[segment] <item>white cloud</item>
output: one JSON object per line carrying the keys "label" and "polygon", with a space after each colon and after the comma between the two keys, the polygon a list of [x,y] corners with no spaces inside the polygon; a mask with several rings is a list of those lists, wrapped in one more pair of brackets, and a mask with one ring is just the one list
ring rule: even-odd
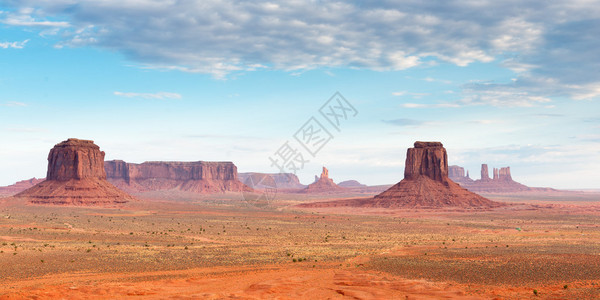
{"label": "white cloud", "polygon": [[1,104],[2,106],[13,107],[24,107],[29,106],[26,103],[13,101],[9,101],[2,104]]}
{"label": "white cloud", "polygon": [[142,93],[126,92],[122,92],[116,91],[115,90],[114,95],[123,97],[132,98],[154,99],[164,100],[165,99],[181,99],[182,97],[180,94],[176,93],[165,92],[151,93]]}
{"label": "white cloud", "polygon": [[7,25],[17,26],[36,27],[58,27],[62,28],[70,26],[68,22],[60,21],[37,20],[30,15],[34,11],[31,9],[22,9],[17,13],[9,13],[5,18],[0,20],[0,23],[3,23]]}
{"label": "white cloud", "polygon": [[28,38],[27,40],[25,40],[20,42],[14,41],[16,42],[0,42],[0,48],[6,49],[10,48],[19,49],[23,49],[29,40]]}
{"label": "white cloud", "polygon": [[[598,1],[559,0],[550,2],[494,1],[444,1],[432,5],[425,1],[407,1],[400,4],[393,1],[288,1],[279,3],[261,0],[186,1],[126,0],[82,1],[64,0],[8,0],[6,6],[11,10],[0,15],[0,22],[14,26],[40,27],[41,35],[53,34],[63,39],[55,47],[96,46],[118,51],[144,67],[212,74],[218,78],[225,78],[232,73],[268,69],[285,70],[291,73],[323,67],[344,67],[388,71],[420,67],[425,68],[446,63],[465,66],[478,62],[488,63],[499,60],[499,65],[516,72],[513,84],[480,87],[477,91],[465,90],[465,102],[501,106],[528,106],[558,96],[588,99],[599,97],[600,61],[596,51],[600,46],[600,7]],[[511,93],[517,100],[509,100]]]}
{"label": "white cloud", "polygon": [[408,108],[456,108],[461,107],[461,105],[456,103],[448,102],[444,103],[429,104],[421,103],[405,103],[401,104],[401,107]]}

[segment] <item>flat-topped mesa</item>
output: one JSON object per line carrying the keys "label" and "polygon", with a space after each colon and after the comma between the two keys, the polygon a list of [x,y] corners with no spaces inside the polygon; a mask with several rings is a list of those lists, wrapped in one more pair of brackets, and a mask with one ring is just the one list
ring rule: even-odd
{"label": "flat-topped mesa", "polygon": [[444,182],[448,180],[448,163],[446,151],[441,142],[422,142],[418,141],[414,143],[414,148],[408,148],[407,153],[405,167],[404,178],[408,180],[415,179],[420,176],[425,176],[437,181]]}
{"label": "flat-topped mesa", "polygon": [[105,179],[104,160],[105,153],[96,145],[90,140],[81,140],[72,138],[55,145],[48,154],[48,161],[47,180],[67,181],[73,179]]}
{"label": "flat-topped mesa", "polygon": [[462,167],[455,165],[451,165],[453,166],[449,166],[448,176],[451,178],[464,178],[465,176],[465,169]]}
{"label": "flat-topped mesa", "polygon": [[237,167],[231,162],[207,162],[203,161],[189,162],[164,162],[160,161],[150,162],[145,162],[140,164],[130,163],[119,160],[105,162],[105,168],[108,180],[112,183],[121,188],[133,192],[140,192],[166,190],[176,190],[199,193],[217,193],[231,191],[239,192],[239,191],[251,190],[239,181],[237,175]]}
{"label": "flat-topped mesa", "polygon": [[249,172],[247,173],[238,173],[238,178],[240,182],[246,183],[249,178],[256,178],[260,179],[266,176],[270,177],[273,181],[274,184],[277,189],[298,189],[305,188],[306,185],[301,184],[298,178],[295,174],[291,173],[259,173]]}

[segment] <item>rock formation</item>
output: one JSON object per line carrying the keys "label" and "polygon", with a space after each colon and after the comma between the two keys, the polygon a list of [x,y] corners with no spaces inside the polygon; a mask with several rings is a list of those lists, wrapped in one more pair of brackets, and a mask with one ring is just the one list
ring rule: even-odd
{"label": "rock formation", "polygon": [[104,168],[104,159],[105,153],[101,151],[99,147],[89,140],[69,139],[54,146],[51,150],[48,157],[48,167],[46,180],[14,196],[28,199],[31,203],[46,204],[91,205],[97,205],[125,203],[133,198],[109,183],[106,179],[106,174]]}
{"label": "rock formation", "polygon": [[248,178],[252,176],[259,176],[257,177],[267,176],[271,177],[277,189],[302,189],[306,187],[306,185],[301,184],[298,178],[295,174],[291,173],[261,173],[250,172],[246,173],[238,173],[238,179],[244,184]]}
{"label": "rock formation", "polygon": [[312,193],[329,192],[338,190],[338,191],[343,189],[334,183],[334,181],[329,177],[327,168],[323,167],[322,172],[320,176],[317,181],[307,186],[302,192],[308,193]]}
{"label": "rock formation", "polygon": [[545,188],[531,188],[517,182],[512,179],[510,167],[493,168],[493,177],[490,179],[488,172],[488,168],[487,164],[482,164],[481,169],[481,179],[477,180],[473,180],[467,177],[459,176],[461,174],[451,174],[450,179],[458,183],[463,187],[473,192],[488,193],[506,193],[528,191],[549,191],[553,189]]}
{"label": "rock formation", "polygon": [[15,183],[15,184],[3,187],[0,187],[0,196],[9,196],[14,195],[34,186],[39,183],[44,181],[46,179],[44,178],[39,179],[35,178],[30,178],[32,179],[24,180],[20,181]]}
{"label": "rock formation", "polygon": [[452,178],[460,178],[465,177],[465,169],[462,167],[454,165],[450,166],[449,165],[448,174],[451,179]]}
{"label": "rock formation", "polygon": [[482,208],[499,206],[499,204],[464,189],[448,178],[448,163],[446,150],[440,142],[415,142],[414,148],[408,148],[406,161],[404,180],[379,195],[375,196],[372,206],[377,207],[427,207],[431,208],[442,207],[471,207]]}
{"label": "rock formation", "polygon": [[468,184],[473,181],[469,176],[468,170],[466,173],[467,174],[465,177],[465,169],[462,167],[455,165],[452,166],[449,166],[449,178],[453,181],[463,186],[466,184]]}
{"label": "rock formation", "polygon": [[351,188],[363,188],[368,186],[355,180],[348,180],[338,183],[339,188],[340,187]]}
{"label": "rock formation", "polygon": [[388,208],[442,208],[446,207],[469,208],[490,208],[504,205],[492,201],[466,190],[448,178],[447,152],[440,142],[415,142],[414,147],[407,150],[404,179],[392,187],[373,198],[361,199],[352,199],[328,202],[312,203],[300,206],[311,207],[350,206]]}
{"label": "rock formation", "polygon": [[488,166],[487,164],[482,164],[481,167],[481,181],[489,181],[490,179],[489,175]]}
{"label": "rock formation", "polygon": [[199,193],[222,193],[228,191],[240,192],[245,190],[250,191],[250,189],[239,181],[237,175],[237,167],[231,162],[206,162],[202,161],[194,162],[146,162],[139,164],[129,163],[119,160],[114,160],[105,162],[105,167],[107,178],[110,182],[126,191],[137,192],[141,192],[167,190],[174,190]]}

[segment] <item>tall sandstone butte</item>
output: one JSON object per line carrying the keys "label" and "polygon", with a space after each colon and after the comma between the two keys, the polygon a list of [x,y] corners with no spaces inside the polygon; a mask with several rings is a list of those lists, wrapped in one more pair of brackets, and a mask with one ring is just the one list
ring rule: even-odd
{"label": "tall sandstone butte", "polygon": [[386,208],[463,208],[483,209],[503,206],[504,204],[492,201],[463,188],[448,178],[448,161],[446,151],[441,142],[415,142],[414,147],[407,150],[404,179],[392,187],[373,198],[353,199],[302,204],[299,207],[335,207],[344,206]]}
{"label": "tall sandstone butte", "polygon": [[14,196],[28,199],[31,203],[42,204],[81,205],[99,205],[124,203],[134,198],[115,187],[106,180],[106,174],[104,168],[104,158],[105,154],[92,140],[81,140],[71,138],[56,145],[51,149],[48,158],[48,167],[46,180]]}
{"label": "tall sandstone butte", "polygon": [[448,162],[446,150],[440,142],[415,142],[414,147],[407,150],[405,166],[404,179],[384,192],[374,197],[374,199],[365,206],[394,208],[399,207],[432,208],[451,207],[474,208],[489,208],[503,205],[468,191],[448,178]]}
{"label": "tall sandstone butte", "polygon": [[488,166],[487,164],[482,164],[481,167],[481,181],[490,181]]}
{"label": "tall sandstone butte", "polygon": [[119,160],[105,162],[105,168],[108,180],[117,186],[125,190],[133,192],[139,192],[169,190],[174,190],[198,193],[220,193],[228,191],[240,192],[241,191],[252,191],[249,187],[240,182],[238,179],[237,167],[231,162],[206,162],[202,161],[192,162],[146,162],[139,164],[129,163]]}

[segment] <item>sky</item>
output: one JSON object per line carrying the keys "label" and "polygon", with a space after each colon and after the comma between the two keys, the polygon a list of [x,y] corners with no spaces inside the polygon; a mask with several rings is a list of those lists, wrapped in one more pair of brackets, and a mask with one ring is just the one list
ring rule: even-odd
{"label": "sky", "polygon": [[48,152],[54,145],[68,138],[92,139],[106,152],[106,160],[119,159],[136,163],[147,161],[233,161],[241,172],[279,172],[284,159],[283,171],[296,173],[304,184],[310,183],[325,165],[335,182],[352,179],[371,185],[396,183],[402,179],[406,150],[416,141],[442,141],[448,152],[450,165],[464,166],[476,180],[482,163],[495,167],[510,166],[514,179],[526,185],[570,189],[600,188],[600,1],[586,0],[550,1],[292,1],[80,0],[0,1],[0,185],[9,185],[19,180],[45,176]]}

